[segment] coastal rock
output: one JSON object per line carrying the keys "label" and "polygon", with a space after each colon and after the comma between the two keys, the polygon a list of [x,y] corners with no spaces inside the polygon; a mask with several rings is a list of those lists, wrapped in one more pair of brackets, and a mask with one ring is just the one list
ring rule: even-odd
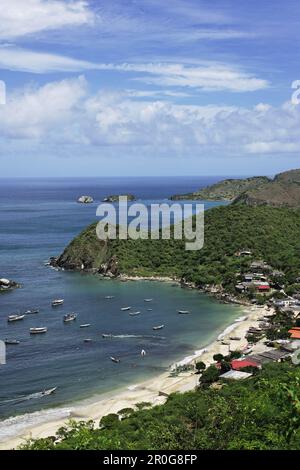
{"label": "coastal rock", "polygon": [[118,261],[116,256],[112,256],[111,259],[108,260],[108,262],[101,265],[99,270],[98,272],[108,277],[115,277],[119,276]]}
{"label": "coastal rock", "polygon": [[109,270],[114,268],[109,263],[112,256],[109,249],[110,245],[109,241],[97,239],[96,228],[97,224],[95,223],[86,228],[81,234],[72,241],[60,256],[56,258],[54,257],[50,258],[50,265],[57,268],[63,268],[68,270],[104,273]]}
{"label": "coastal rock", "polygon": [[78,198],[77,202],[83,204],[89,204],[94,202],[94,200],[91,196],[85,195],[83,195]]}

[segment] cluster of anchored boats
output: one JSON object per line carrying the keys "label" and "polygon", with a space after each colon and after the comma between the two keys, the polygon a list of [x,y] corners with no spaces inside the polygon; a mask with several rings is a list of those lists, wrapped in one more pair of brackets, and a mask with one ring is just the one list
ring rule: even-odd
{"label": "cluster of anchored boats", "polygon": [[[9,315],[7,319],[9,323],[21,321],[27,316],[37,314],[41,311],[37,308],[33,308],[22,313]],[[57,391],[57,387],[53,387],[53,388],[24,397],[26,400],[32,398],[36,399],[45,397],[51,395]],[[46,334],[48,330],[47,327],[40,327],[38,328],[30,328],[30,335]],[[67,323],[75,321],[78,316],[74,313],[68,313],[63,316],[63,322]],[[128,312],[130,316],[136,316],[141,314],[141,311],[134,311],[131,306],[121,307],[121,311]],[[51,302],[52,307],[55,308],[64,305],[64,299],[56,299]],[[21,342],[16,339],[5,339],[5,345],[17,345]],[[103,334],[102,335],[103,338],[111,339],[125,336],[123,335]],[[166,325],[162,324],[151,327],[155,331],[163,329]],[[111,356],[110,360],[117,364],[121,362],[121,359],[117,357]],[[178,314],[188,314],[191,312],[187,310],[177,310]],[[81,329],[91,327],[90,323],[80,324]],[[147,303],[154,301],[150,297],[143,300]],[[143,348],[140,353],[142,357],[146,356],[146,352]],[[114,296],[108,295],[104,298],[108,300],[115,298]],[[87,338],[83,341],[89,344],[93,339]],[[152,311],[152,308],[147,308],[147,311]],[[18,397],[17,400],[24,398],[22,397]]]}
{"label": "cluster of anchored boats", "polygon": [[[7,319],[9,323],[16,322],[23,320],[26,316],[34,314],[38,314],[40,310],[37,308],[32,308],[34,309],[27,310],[23,313],[9,315]],[[30,328],[29,332],[32,335],[44,334],[47,333],[48,329],[47,327],[40,327],[36,328]],[[75,321],[77,318],[77,314],[73,313],[68,313],[63,316],[63,322],[67,323]],[[121,311],[128,311],[130,316],[136,316],[141,314],[141,311],[132,311],[132,306],[121,307]],[[64,299],[54,299],[51,304],[53,308],[61,306],[64,304]],[[20,341],[13,339],[5,339],[5,344],[10,345],[16,345],[20,343]],[[166,325],[162,324],[151,327],[155,331],[163,329]],[[104,338],[112,338],[115,336],[110,333],[108,334],[103,333],[102,336]],[[191,312],[187,310],[177,310],[178,314],[188,314]],[[87,328],[91,326],[90,322],[85,324],[81,324],[79,328]],[[120,359],[114,357],[109,358],[115,363],[119,363]],[[143,301],[147,303],[154,301],[151,298],[147,298]],[[108,295],[104,298],[108,300],[115,298],[114,296]],[[88,343],[92,341],[89,337],[83,340]],[[142,350],[140,355],[145,356],[146,355],[146,351]],[[147,311],[152,311],[152,308],[148,308]]]}
{"label": "cluster of anchored boats", "polygon": [[[12,314],[8,316],[7,320],[9,323],[16,322],[24,320],[27,315],[37,314],[41,311],[37,308],[32,308],[34,309],[26,310],[24,313]],[[40,327],[36,328],[30,328],[29,332],[33,335],[34,334],[44,334],[48,331],[47,327]],[[63,318],[64,323],[67,323],[76,320],[77,315],[73,313],[65,314]],[[51,304],[53,308],[63,305],[65,299],[54,299]],[[5,345],[15,345],[20,343],[20,341],[13,339],[5,339]]]}

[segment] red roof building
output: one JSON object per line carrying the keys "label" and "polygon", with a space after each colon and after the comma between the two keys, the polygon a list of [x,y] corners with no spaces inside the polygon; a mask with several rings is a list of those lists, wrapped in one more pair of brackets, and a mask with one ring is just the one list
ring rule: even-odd
{"label": "red roof building", "polygon": [[260,285],[256,288],[260,291],[268,291],[270,290],[270,286],[268,285]]}
{"label": "red roof building", "polygon": [[246,367],[254,367],[259,368],[260,366],[259,364],[252,360],[246,359],[242,360],[233,360],[231,361],[231,365],[232,369],[237,370],[239,370]]}
{"label": "red roof building", "polygon": [[297,327],[290,329],[289,332],[291,336],[292,339],[300,339],[300,328],[298,327]]}

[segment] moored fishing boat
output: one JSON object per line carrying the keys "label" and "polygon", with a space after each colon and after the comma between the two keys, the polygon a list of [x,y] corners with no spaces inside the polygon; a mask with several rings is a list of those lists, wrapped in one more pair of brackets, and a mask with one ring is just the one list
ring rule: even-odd
{"label": "moored fishing boat", "polygon": [[110,357],[111,361],[115,363],[120,363],[120,359],[115,357]]}
{"label": "moored fishing boat", "polygon": [[63,305],[64,301],[64,299],[56,299],[52,301],[52,307],[54,307]]}
{"label": "moored fishing boat", "polygon": [[25,316],[23,313],[23,315],[15,314],[11,314],[13,315],[9,315],[7,320],[9,321],[7,322],[14,322],[23,320]]}
{"label": "moored fishing boat", "polygon": [[165,325],[157,325],[159,326],[155,326],[154,325],[153,330],[159,330],[163,329]]}
{"label": "moored fishing boat", "polygon": [[57,387],[53,387],[55,388],[50,388],[52,389],[42,391],[41,394],[43,396],[48,396],[54,393],[55,393],[55,392],[57,389]]}
{"label": "moored fishing boat", "polygon": [[121,311],[127,311],[131,309],[131,306],[127,307],[123,307],[122,306]]}
{"label": "moored fishing boat", "polygon": [[30,328],[30,334],[42,334],[47,333],[48,330],[47,327],[40,327],[38,328]]}
{"label": "moored fishing boat", "polygon": [[9,339],[5,339],[4,341],[5,345],[16,345],[20,344],[20,341],[14,339],[10,340]]}
{"label": "moored fishing boat", "polygon": [[33,308],[35,309],[30,309],[25,311],[24,314],[27,315],[34,314],[38,314],[40,310],[37,308]]}
{"label": "moored fishing boat", "polygon": [[105,338],[112,338],[112,334],[102,334],[102,337]]}
{"label": "moored fishing boat", "polygon": [[140,314],[142,312],[139,311],[135,311],[137,312],[130,312],[129,315],[131,316],[135,316]]}
{"label": "moored fishing boat", "polygon": [[115,297],[111,295],[107,295],[106,297],[105,295],[105,299],[110,300],[108,299],[112,299]]}
{"label": "moored fishing boat", "polygon": [[147,298],[143,300],[146,302],[150,302],[154,299],[150,298]]}
{"label": "moored fishing boat", "polygon": [[190,311],[186,310],[178,310],[178,314],[190,314]]}
{"label": "moored fishing boat", "polygon": [[91,324],[84,324],[80,325],[80,328],[87,328],[91,326]]}
{"label": "moored fishing boat", "polygon": [[64,315],[63,319],[64,323],[71,322],[75,320],[76,320],[77,316],[76,314],[72,313]]}

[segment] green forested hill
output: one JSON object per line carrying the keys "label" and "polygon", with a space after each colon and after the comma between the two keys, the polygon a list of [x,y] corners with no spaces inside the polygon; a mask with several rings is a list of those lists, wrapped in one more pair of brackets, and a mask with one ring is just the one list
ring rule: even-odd
{"label": "green forested hill", "polygon": [[72,241],[58,260],[58,265],[71,269],[81,269],[83,264],[86,269],[93,268],[98,271],[103,272],[109,270],[115,274],[120,273],[145,276],[159,275],[180,277],[199,285],[206,284],[221,284],[229,286],[235,282],[235,272],[244,264],[246,268],[248,260],[242,260],[235,256],[235,251],[246,248],[252,251],[252,259],[263,259],[274,268],[284,271],[289,282],[294,282],[296,278],[300,276],[300,209],[274,208],[265,206],[259,207],[252,207],[240,205],[231,205],[211,209],[205,212],[205,238],[204,247],[198,251],[186,251],[184,241],[172,240],[117,240],[106,242],[98,240],[96,236],[95,224],[91,225]]}
{"label": "green forested hill", "polygon": [[171,199],[176,200],[192,199],[209,200],[225,200],[240,204],[240,203],[253,206],[266,205],[277,207],[300,207],[300,169],[295,169],[278,174],[272,179],[265,177],[255,177],[240,179],[226,179],[195,192],[187,194],[171,196]]}
{"label": "green forested hill", "polygon": [[248,190],[252,189],[256,189],[265,184],[271,181],[268,177],[262,176],[260,177],[254,177],[239,179],[226,179],[216,183],[194,192],[180,195],[175,195],[171,196],[171,200],[219,200],[232,201],[242,193]]}

